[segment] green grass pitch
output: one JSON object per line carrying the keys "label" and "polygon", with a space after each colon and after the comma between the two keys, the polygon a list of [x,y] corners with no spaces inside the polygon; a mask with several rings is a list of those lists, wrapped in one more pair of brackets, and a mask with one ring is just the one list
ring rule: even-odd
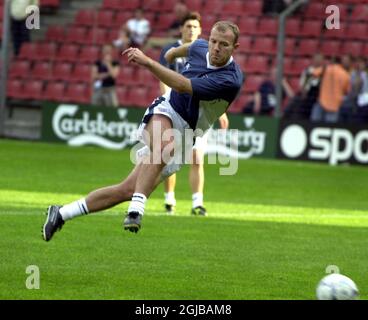
{"label": "green grass pitch", "polygon": [[[82,197],[95,188],[119,182],[132,168],[129,158],[129,151],[111,151],[92,147],[74,148],[61,145],[0,140],[0,299],[206,299],[267,299],[314,299],[317,282],[325,275],[326,266],[337,265],[342,273],[352,278],[358,286],[362,300],[368,298],[368,244],[367,167],[335,166],[310,163],[254,159],[240,162],[236,176],[218,176],[219,165],[206,165],[205,203],[209,213],[208,217],[190,217],[191,196],[188,183],[188,166],[178,174],[176,195],[178,202],[176,215],[168,216],[163,212],[162,185],[156,190],[148,201],[141,231],[137,235],[122,230],[122,222],[127,202],[105,212],[78,218],[65,224],[48,244],[40,238],[45,209],[50,204],[63,204]],[[40,290],[26,289],[26,267],[34,264],[40,269]]]}

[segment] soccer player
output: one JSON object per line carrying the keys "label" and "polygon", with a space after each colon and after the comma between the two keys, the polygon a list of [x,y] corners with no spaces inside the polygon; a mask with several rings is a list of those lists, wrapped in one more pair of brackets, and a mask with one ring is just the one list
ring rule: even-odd
{"label": "soccer player", "polygon": [[[189,179],[192,192],[192,208],[191,213],[194,215],[205,215],[208,213],[203,205],[204,173],[204,150],[206,146],[208,134],[206,134],[202,137],[197,137],[194,144],[192,159],[189,176]],[[184,44],[190,44],[197,40],[201,32],[201,17],[199,13],[195,12],[189,12],[184,18],[181,23],[180,29],[181,39],[164,47],[160,56],[160,63],[174,71],[181,73],[187,60],[187,57],[178,57],[170,64],[165,60],[165,55],[170,49],[179,47]],[[165,180],[164,185],[165,191],[164,195],[165,199],[165,209],[170,215],[174,212],[176,204],[175,194],[176,178],[176,174],[174,173]],[[221,129],[228,129],[228,119],[225,112],[219,119]],[[161,93],[164,94],[170,89],[160,80],[160,85]]]}
{"label": "soccer player", "polygon": [[[193,139],[184,139],[188,131],[197,135],[207,131],[217,118],[225,112],[240,90],[243,78],[242,72],[233,59],[232,54],[238,46],[239,29],[234,23],[225,21],[218,21],[212,28],[209,40],[197,40],[191,44],[185,44],[167,52],[166,59],[169,63],[179,56],[187,56],[188,60],[181,74],[174,72],[151,59],[137,48],[129,48],[122,53],[128,57],[128,62],[136,64],[147,69],[171,89],[164,95],[156,99],[146,112],[139,129],[141,141],[146,145],[137,151],[138,162],[127,178],[118,184],[106,187],[93,191],[84,198],[63,206],[52,205],[48,207],[46,220],[43,227],[43,239],[49,241],[57,230],[60,230],[66,221],[75,217],[107,209],[125,201],[131,200],[123,224],[124,229],[133,232],[138,232],[141,227],[141,223],[145,208],[146,200],[161,181],[180,169],[183,163],[178,163],[175,157],[192,148]],[[170,135],[167,139],[166,132],[174,130],[180,133],[180,137]]]}

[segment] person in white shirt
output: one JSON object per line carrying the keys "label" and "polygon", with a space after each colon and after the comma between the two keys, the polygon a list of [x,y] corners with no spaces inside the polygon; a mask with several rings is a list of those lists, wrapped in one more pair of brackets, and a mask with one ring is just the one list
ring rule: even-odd
{"label": "person in white shirt", "polygon": [[26,9],[32,6],[39,6],[39,0],[12,0],[10,4],[11,25],[12,37],[14,49],[14,54],[17,56],[23,43],[30,41],[30,30],[27,28],[26,23],[27,18],[30,12]]}
{"label": "person in white shirt", "polygon": [[142,9],[138,9],[136,10],[135,11],[134,18],[129,19],[126,24],[130,34],[132,45],[132,46],[139,47],[143,47],[146,42],[148,36],[151,30],[150,27],[150,22],[146,19],[144,17],[144,13]]}

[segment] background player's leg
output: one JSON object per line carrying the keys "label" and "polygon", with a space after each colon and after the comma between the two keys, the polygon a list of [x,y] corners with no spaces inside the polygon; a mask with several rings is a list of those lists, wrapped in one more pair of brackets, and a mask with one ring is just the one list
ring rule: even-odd
{"label": "background player's leg", "polygon": [[203,202],[204,180],[204,153],[202,149],[198,148],[193,148],[193,155],[192,164],[190,170],[189,179],[192,192],[192,214],[206,215],[206,211],[204,208]]}
{"label": "background player's leg", "polygon": [[174,173],[166,179],[165,178],[164,184],[164,188],[165,206],[165,210],[169,213],[173,213],[175,209],[176,203],[175,194],[176,178],[176,174]]}

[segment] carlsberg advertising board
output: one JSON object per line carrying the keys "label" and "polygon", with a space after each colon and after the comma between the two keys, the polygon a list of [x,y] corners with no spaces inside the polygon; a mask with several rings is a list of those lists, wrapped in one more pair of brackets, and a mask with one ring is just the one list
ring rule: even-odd
{"label": "carlsberg advertising board", "polygon": [[42,137],[43,141],[56,142],[64,142],[72,146],[94,145],[111,149],[122,149],[134,145],[136,142],[135,138],[137,129],[143,115],[143,110],[138,109],[118,108],[120,109],[110,108],[101,108],[89,106],[82,106],[71,104],[47,104],[43,106]]}
{"label": "carlsberg advertising board", "polygon": [[[145,109],[129,108],[105,108],[90,106],[83,106],[72,104],[48,104],[43,105],[42,136],[42,140],[50,142],[62,142],[72,146],[79,146],[92,145],[112,149],[121,149],[133,146],[136,142],[136,133],[144,113]],[[263,157],[274,158],[276,154],[278,121],[272,118],[254,117],[247,117],[239,115],[229,115],[230,130],[218,130],[218,122],[208,134],[207,154],[218,153],[242,159],[247,159],[253,157]]]}

